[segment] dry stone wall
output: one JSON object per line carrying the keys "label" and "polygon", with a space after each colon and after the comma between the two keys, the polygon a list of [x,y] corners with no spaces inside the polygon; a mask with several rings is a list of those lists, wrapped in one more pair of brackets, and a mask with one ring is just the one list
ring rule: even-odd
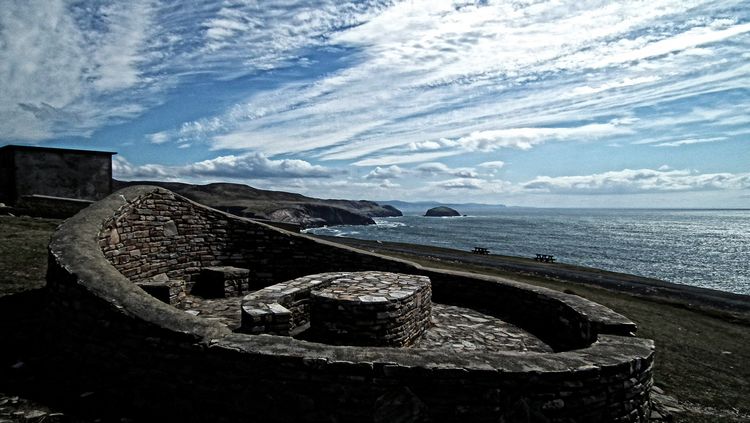
{"label": "dry stone wall", "polygon": [[372,269],[406,269],[410,266],[376,257],[360,257],[343,250],[340,256],[332,254],[331,249],[321,248],[309,239],[256,222],[231,216],[199,205],[163,189],[158,189],[134,200],[132,204],[123,204],[105,224],[100,236],[100,244],[106,258],[124,275],[136,283],[164,273],[171,279],[185,279],[188,291],[197,283],[202,268],[212,266],[233,266],[250,269],[249,279],[254,286],[266,286],[308,274],[326,271]]}
{"label": "dry stone wall", "polygon": [[[73,381],[102,396],[141,412],[143,418],[191,421],[236,421],[249,418],[266,421],[337,422],[435,421],[512,422],[643,422],[648,412],[653,363],[653,342],[624,334],[636,329],[626,318],[584,299],[506,281],[432,269],[323,242],[232,217],[203,207],[155,187],[131,187],[103,199],[64,223],[51,239],[48,281],[55,336],[47,342],[60,353]],[[302,275],[333,271],[375,270],[426,275],[432,280],[433,301],[456,302],[520,320],[529,319],[533,328],[554,341],[553,331],[575,338],[573,350],[558,342],[558,353],[460,353],[412,348],[366,348],[326,345],[277,336],[233,333],[217,322],[196,317],[153,298],[134,284],[162,274],[194,284],[201,267],[218,265],[250,268],[250,278],[265,286]],[[472,303],[476,290],[484,294]],[[545,330],[542,317],[550,319]]]}

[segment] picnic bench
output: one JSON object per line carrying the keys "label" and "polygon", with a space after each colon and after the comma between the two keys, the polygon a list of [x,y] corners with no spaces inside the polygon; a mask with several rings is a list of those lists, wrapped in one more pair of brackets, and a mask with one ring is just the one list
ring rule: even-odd
{"label": "picnic bench", "polygon": [[541,254],[536,254],[536,256],[535,260],[540,262],[553,263],[555,262],[555,259],[553,255]]}
{"label": "picnic bench", "polygon": [[489,250],[487,248],[481,247],[474,247],[474,250],[473,248],[472,253],[476,254],[480,254],[485,255],[489,254]]}

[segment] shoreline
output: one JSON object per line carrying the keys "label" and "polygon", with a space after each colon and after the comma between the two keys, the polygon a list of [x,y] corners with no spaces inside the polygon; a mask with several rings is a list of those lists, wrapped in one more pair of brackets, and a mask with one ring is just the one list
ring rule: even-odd
{"label": "shoreline", "polygon": [[597,287],[659,301],[663,301],[692,308],[728,313],[733,317],[750,324],[750,295],[746,295],[669,282],[657,279],[562,263],[541,263],[529,258],[506,256],[492,254],[480,255],[465,251],[433,246],[330,236],[308,234],[328,241],[387,255],[397,254],[414,257],[437,264],[450,263],[458,266],[469,265],[496,270],[509,273],[508,277],[521,276],[542,278]]}

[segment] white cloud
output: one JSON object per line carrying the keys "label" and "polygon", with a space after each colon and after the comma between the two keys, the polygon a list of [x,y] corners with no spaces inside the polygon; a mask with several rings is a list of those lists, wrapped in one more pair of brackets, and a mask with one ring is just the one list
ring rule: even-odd
{"label": "white cloud", "polygon": [[[0,139],[40,140],[56,136],[75,135],[86,136],[105,125],[130,119],[162,101],[167,90],[196,78],[223,80],[292,64],[302,65],[310,60],[298,55],[299,50],[325,44],[328,32],[363,22],[384,7],[379,0],[346,3],[324,0],[313,2],[266,2],[261,6],[254,2],[230,1],[221,3],[205,0],[187,3],[168,0],[94,1],[69,2],[64,0],[8,0],[0,11]],[[76,116],[76,119],[46,121],[18,104],[41,108],[45,104]],[[179,140],[178,130],[166,131],[173,139]]]}
{"label": "white cloud", "polygon": [[169,135],[165,132],[158,132],[156,133],[148,134],[147,137],[151,143],[156,144],[161,144],[165,143],[169,141]]}
{"label": "white cloud", "polygon": [[[390,5],[370,4],[353,11],[348,4],[339,10],[322,6],[322,16],[295,4],[279,25],[289,33],[269,43],[299,46],[299,33],[316,34],[329,23],[352,18],[358,25],[328,34],[327,45],[355,47],[355,65],[329,74],[309,85],[293,82],[253,96],[217,117],[222,123],[202,137],[216,148],[261,150],[271,155],[286,152],[313,154],[323,160],[367,160],[377,156],[389,158],[388,163],[378,160],[377,165],[395,164],[395,151],[464,150],[456,141],[462,139],[467,148],[528,148],[553,139],[577,139],[564,133],[577,125],[569,122],[585,115],[602,132],[582,135],[593,138],[623,135],[632,124],[611,119],[633,105],[667,101],[678,96],[691,96],[723,83],[728,87],[743,87],[736,46],[715,43],[746,35],[745,26],[732,20],[712,18],[732,6],[700,1],[658,0],[638,7],[602,1],[589,2],[585,7],[572,3],[537,2],[532,4],[470,3],[458,8],[450,2],[420,1]],[[206,21],[213,41],[233,43],[220,49],[227,54],[247,37],[266,37],[266,12],[241,5]],[[305,18],[298,28],[289,29],[288,22],[298,13]],[[607,124],[621,129],[613,134],[607,133]],[[684,20],[695,13],[706,19]],[[320,46],[318,37],[307,44]],[[695,72],[697,62],[706,72]],[[719,63],[729,57],[733,64]],[[714,69],[727,71],[722,77]]]}
{"label": "white cloud", "polygon": [[[38,1],[11,1],[3,3],[0,13],[0,115],[0,139],[36,141],[57,136],[86,136],[106,123],[133,117],[159,100],[151,95],[158,78],[145,78],[140,69],[155,58],[149,54],[148,45],[154,10],[150,1],[137,1],[122,3],[71,4],[60,0]],[[140,90],[136,97],[127,91],[135,87]]]}
{"label": "white cloud", "polygon": [[435,188],[436,187],[448,190],[478,190],[482,189],[482,184],[479,180],[473,179],[457,178],[454,179],[442,181],[432,184]]}
{"label": "white cloud", "polygon": [[398,188],[402,185],[395,183],[392,182],[388,179],[384,179],[380,185],[380,188],[384,188],[389,189]]}
{"label": "white cloud", "polygon": [[527,150],[538,144],[553,140],[563,140],[576,139],[580,141],[588,141],[602,137],[628,133],[632,131],[611,122],[603,124],[592,124],[576,127],[569,127],[515,128],[474,132],[469,135],[457,139],[456,143],[468,151],[490,151],[500,148],[512,148]]}
{"label": "white cloud", "polygon": [[404,164],[409,163],[422,162],[459,154],[453,150],[448,152],[419,153],[409,154],[398,154],[377,156],[353,162],[352,165],[357,166],[384,166],[396,164]]}
{"label": "white cloud", "polygon": [[216,158],[195,163],[188,166],[187,174],[192,174],[210,176],[217,176],[233,178],[266,177],[274,178],[279,177],[329,177],[343,172],[317,165],[313,165],[306,161],[293,159],[273,160],[267,158],[261,153],[251,153],[239,156],[232,155],[222,156]]}
{"label": "white cloud", "polygon": [[454,146],[455,142],[445,139],[441,139],[439,140],[429,140],[417,142],[413,142],[408,145],[409,150],[415,151],[436,150]]}
{"label": "white cloud", "polygon": [[442,163],[436,162],[430,162],[418,165],[414,169],[419,172],[432,176],[443,175],[450,175],[462,178],[476,178],[477,176],[476,172],[472,169],[468,168],[451,168]]}
{"label": "white cloud", "polygon": [[[137,139],[148,148],[180,148],[179,154],[199,156],[201,149],[222,150],[222,157],[182,166],[149,165],[135,166],[118,159],[118,172],[163,178],[199,176],[222,178],[268,177],[291,186],[292,180],[315,177],[305,188],[349,190],[354,196],[369,188],[378,193],[428,196],[448,192],[454,195],[504,193],[523,187],[480,178],[498,174],[502,161],[480,163],[473,168],[454,168],[432,162],[474,163],[482,152],[499,151],[498,158],[526,155],[525,151],[555,142],[580,143],[601,140],[604,145],[626,146],[618,154],[653,154],[657,151],[633,146],[678,147],[697,143],[740,142],[746,134],[750,79],[750,17],[743,1],[657,0],[637,4],[602,0],[525,2],[416,0],[408,2],[378,1],[207,1],[139,0],[135,2],[38,0],[7,0],[0,9],[0,140],[35,140],[88,134],[114,123],[123,124],[125,134],[151,128]],[[730,174],[716,173],[706,180],[664,169],[629,176],[613,172],[578,177],[574,180],[537,178],[523,186],[553,192],[653,191],[732,186]],[[335,170],[314,164],[380,167],[340,181],[322,178]],[[403,174],[417,174],[407,164],[432,178],[452,178],[421,192]],[[211,107],[180,100],[198,89],[219,87]],[[167,99],[165,117],[144,114]],[[140,114],[149,122],[126,126]],[[641,157],[629,156],[635,168]]]}
{"label": "white cloud", "polygon": [[406,171],[398,166],[396,165],[392,165],[388,167],[377,167],[365,176],[365,179],[381,179],[386,180],[401,177]]}
{"label": "white cloud", "polygon": [[36,140],[53,136],[54,124],[29,108],[52,108],[59,110],[80,96],[84,90],[81,77],[88,65],[82,45],[83,41],[72,17],[65,12],[65,4],[61,1],[49,1],[32,2],[20,1],[4,2],[0,10],[0,130],[1,138]]}
{"label": "white cloud", "polygon": [[493,170],[498,170],[504,167],[505,166],[505,162],[501,161],[487,161],[489,162],[484,162],[477,165],[479,167],[488,169]]}
{"label": "white cloud", "polygon": [[688,170],[679,170],[625,169],[618,171],[612,171],[589,175],[551,177],[541,176],[521,185],[524,190],[542,193],[565,194],[629,194],[645,192],[667,192],[744,189],[750,188],[750,173],[717,173],[703,174]]}
{"label": "white cloud", "polygon": [[179,175],[175,172],[176,168],[155,164],[149,164],[137,166],[132,164],[126,159],[120,155],[113,156],[112,167],[114,178],[127,180],[136,179],[147,179],[170,180],[178,179]]}
{"label": "white cloud", "polygon": [[728,137],[715,137],[711,138],[694,138],[681,140],[677,141],[665,142],[651,145],[657,147],[677,147],[685,145],[699,144],[706,143],[712,143],[726,140]]}
{"label": "white cloud", "polygon": [[633,86],[635,85],[653,82],[660,80],[661,78],[657,76],[640,76],[642,77],[631,78],[627,77],[621,81],[615,82],[608,82],[595,87],[587,86],[578,87],[573,89],[572,93],[576,95],[588,95],[604,91],[613,89]]}
{"label": "white cloud", "polygon": [[146,0],[138,0],[125,3],[118,2],[100,5],[97,15],[103,25],[107,28],[106,32],[94,33],[89,33],[89,42],[94,42],[95,46],[92,57],[95,66],[91,76],[95,89],[100,91],[107,92],[124,89],[142,83],[142,77],[139,66],[144,60],[145,47],[151,35],[153,13],[155,12],[153,2]]}
{"label": "white cloud", "polygon": [[243,63],[246,67],[233,71],[234,77],[260,69],[272,69],[294,64],[303,64],[305,59],[298,55],[298,50],[323,44],[329,32],[344,27],[360,24],[368,19],[383,7],[381,1],[349,2],[326,0],[315,1],[266,1],[261,4],[251,1],[232,1],[224,2],[220,9],[207,15],[200,25],[203,29],[203,44],[199,50],[192,53],[215,65]]}
{"label": "white cloud", "polygon": [[143,178],[154,178],[172,180],[201,177],[207,177],[237,179],[270,178],[326,178],[342,174],[342,171],[311,164],[305,161],[292,159],[274,160],[269,159],[261,153],[250,153],[237,156],[233,155],[221,156],[215,158],[181,166],[169,166],[154,164],[149,164],[137,166],[133,165],[121,156],[115,156],[113,163],[113,173],[116,178],[130,179]]}

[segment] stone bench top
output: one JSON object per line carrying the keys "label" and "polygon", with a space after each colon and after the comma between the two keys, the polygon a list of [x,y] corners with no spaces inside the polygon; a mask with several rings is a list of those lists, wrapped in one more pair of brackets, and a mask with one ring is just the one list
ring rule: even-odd
{"label": "stone bench top", "polygon": [[202,272],[215,273],[219,273],[224,275],[228,277],[247,277],[249,274],[249,269],[230,266],[211,266],[207,267],[203,267],[201,270]]}
{"label": "stone bench top", "polygon": [[298,278],[269,286],[263,288],[247,295],[243,299],[243,306],[246,302],[249,305],[264,302],[279,302],[284,303],[283,299],[288,299],[292,297],[296,294],[303,294],[323,284],[327,284],[336,279],[347,275],[347,273],[322,273]]}
{"label": "stone bench top", "polygon": [[312,291],[313,296],[340,301],[370,303],[390,302],[412,296],[416,292],[431,284],[428,277],[423,276],[382,272],[355,272],[333,280],[330,285]]}

